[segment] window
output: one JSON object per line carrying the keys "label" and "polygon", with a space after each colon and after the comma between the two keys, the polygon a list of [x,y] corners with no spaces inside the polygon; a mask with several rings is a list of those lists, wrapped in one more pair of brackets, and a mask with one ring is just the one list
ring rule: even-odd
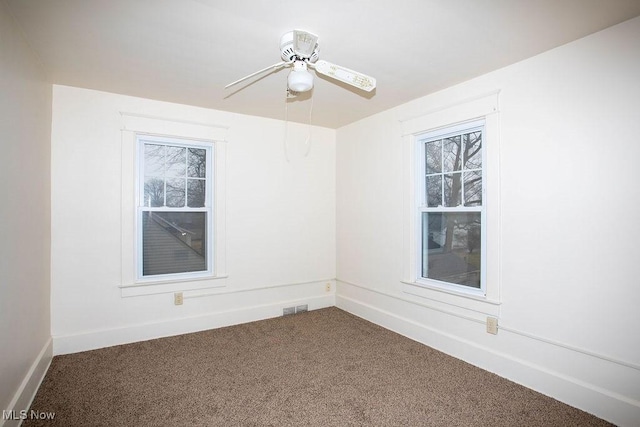
{"label": "window", "polygon": [[485,213],[483,199],[483,151],[484,121],[474,121],[416,135],[415,139],[419,162],[416,187],[419,192],[416,205],[419,241],[416,247],[419,251],[417,281],[470,293],[484,294],[485,286],[484,274],[485,242]]}
{"label": "window", "polygon": [[137,236],[137,260],[138,278],[157,280],[213,276],[213,178],[213,143],[142,135],[137,135],[138,161]]}
{"label": "window", "polygon": [[501,240],[499,90],[462,98],[458,95],[449,98],[431,97],[421,105],[413,106],[399,117],[403,140],[404,181],[403,202],[403,236],[401,289],[410,298],[418,297],[420,303],[442,311],[483,320],[485,315],[499,316],[501,303]]}

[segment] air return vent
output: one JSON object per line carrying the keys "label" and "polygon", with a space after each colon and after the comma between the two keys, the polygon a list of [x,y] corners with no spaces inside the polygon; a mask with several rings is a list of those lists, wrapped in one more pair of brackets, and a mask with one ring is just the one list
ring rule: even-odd
{"label": "air return vent", "polygon": [[283,316],[291,315],[294,314],[299,313],[303,313],[308,311],[308,304],[303,304],[305,305],[301,305],[292,307],[287,307],[283,308]]}

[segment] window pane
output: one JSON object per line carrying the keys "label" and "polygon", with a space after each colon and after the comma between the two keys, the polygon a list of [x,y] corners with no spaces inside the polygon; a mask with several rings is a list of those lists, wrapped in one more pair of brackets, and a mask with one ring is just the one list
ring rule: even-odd
{"label": "window pane", "polygon": [[188,148],[188,177],[206,178],[206,149]]}
{"label": "window pane", "polygon": [[481,131],[478,131],[463,135],[465,145],[464,168],[467,169],[482,169],[482,154],[481,150],[482,140],[482,135]]}
{"label": "window pane", "polygon": [[442,175],[436,175],[432,176],[426,176],[426,183],[427,205],[429,207],[437,207],[442,205]]}
{"label": "window pane", "polygon": [[171,177],[184,177],[186,173],[186,148],[182,147],[168,146],[166,148],[166,176]]}
{"label": "window pane", "polygon": [[467,286],[480,289],[481,269],[481,215],[478,211],[470,213],[422,213],[422,277]]}
{"label": "window pane", "polygon": [[206,212],[143,212],[142,224],[143,258],[143,276],[177,273],[207,271],[206,254],[206,225],[207,221]]}
{"label": "window pane", "polygon": [[453,174],[448,174],[444,175],[444,206],[449,207],[456,207],[461,205],[461,183],[462,173],[455,173]]}
{"label": "window pane", "polygon": [[454,137],[446,138],[443,141],[443,158],[444,172],[456,171],[461,170],[461,157],[462,155],[461,150],[462,146],[461,141],[461,137],[462,136],[458,135]]}
{"label": "window pane", "polygon": [[185,207],[185,190],[186,180],[183,178],[174,178],[172,179],[167,179],[166,184],[166,207]]}
{"label": "window pane", "polygon": [[187,185],[188,193],[188,207],[205,207],[205,195],[206,181],[202,179],[188,179]]}
{"label": "window pane", "polygon": [[480,170],[475,172],[464,172],[464,206],[482,206],[482,174]]}
{"label": "window pane", "polygon": [[164,174],[164,163],[165,145],[144,144],[144,172],[145,176],[153,176],[162,177]]}
{"label": "window pane", "polygon": [[442,140],[432,141],[425,144],[426,168],[426,174],[439,173],[442,171]]}
{"label": "window pane", "polygon": [[164,206],[164,180],[156,178],[145,178],[144,187],[144,199],[142,205],[149,207],[159,207]]}

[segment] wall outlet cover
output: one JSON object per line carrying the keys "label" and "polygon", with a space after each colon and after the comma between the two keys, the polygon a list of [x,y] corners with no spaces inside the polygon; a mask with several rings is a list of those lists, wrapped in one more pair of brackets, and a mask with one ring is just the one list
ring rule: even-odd
{"label": "wall outlet cover", "polygon": [[487,317],[486,323],[486,327],[487,333],[494,334],[495,336],[498,332],[498,319],[494,317]]}
{"label": "wall outlet cover", "polygon": [[183,293],[181,292],[176,292],[178,293],[174,293],[174,304],[177,305],[182,305],[183,303]]}

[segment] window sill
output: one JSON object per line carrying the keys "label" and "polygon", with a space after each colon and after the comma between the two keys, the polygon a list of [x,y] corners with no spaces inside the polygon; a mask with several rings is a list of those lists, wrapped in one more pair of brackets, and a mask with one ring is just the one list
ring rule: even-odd
{"label": "window sill", "polygon": [[213,276],[198,278],[189,278],[167,281],[142,282],[118,286],[120,287],[122,297],[131,297],[167,293],[180,292],[192,290],[199,290],[215,288],[220,288],[226,286],[226,279],[229,277],[225,275],[223,276]]}
{"label": "window sill", "polygon": [[501,302],[490,299],[484,296],[461,292],[447,289],[422,283],[402,281],[402,291],[407,294],[430,300],[433,303],[440,308],[466,315],[476,315],[480,314],[498,317],[500,312],[500,308]]}

